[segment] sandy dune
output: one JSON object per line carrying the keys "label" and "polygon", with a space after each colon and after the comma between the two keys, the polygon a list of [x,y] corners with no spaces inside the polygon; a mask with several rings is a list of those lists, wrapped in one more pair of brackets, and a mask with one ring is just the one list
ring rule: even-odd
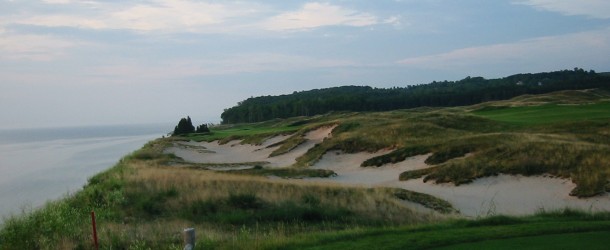
{"label": "sandy dune", "polygon": [[[217,141],[213,142],[181,142],[165,150],[165,153],[172,153],[188,162],[199,163],[218,163],[222,164],[229,163],[260,162],[268,162],[268,167],[285,167],[293,165],[296,161],[296,158],[304,154],[316,144],[320,143],[325,138],[329,136],[334,127],[325,127],[309,132],[304,137],[308,140],[288,153],[270,158],[268,157],[277,147],[268,148],[266,147],[286,139],[290,136],[279,136],[268,139],[261,145],[240,144],[240,141],[232,141],[221,146]],[[192,149],[197,147],[197,151]],[[200,150],[203,148],[207,150]]]}
{"label": "sandy dune", "polygon": [[[429,194],[447,200],[465,216],[474,217],[495,214],[524,215],[543,210],[549,211],[566,208],[576,208],[587,211],[610,211],[610,194],[592,198],[580,199],[567,195],[576,186],[570,180],[539,176],[531,177],[503,175],[478,179],[467,185],[456,186],[452,184],[435,184],[431,182],[425,183],[420,179],[405,181],[398,181],[399,174],[405,171],[430,167],[424,161],[430,155],[421,155],[409,158],[396,164],[389,164],[379,167],[360,167],[360,163],[370,158],[390,152],[383,150],[375,153],[365,153],[347,154],[337,151],[328,152],[311,168],[332,170],[337,173],[337,177],[327,178],[311,178],[303,181],[330,182],[371,187],[375,186],[396,187]],[[302,155],[315,145],[331,134],[333,127],[326,127],[311,132],[306,135],[306,142],[286,154],[269,158],[269,154],[278,147],[266,148],[268,146],[288,138],[290,136],[280,136],[269,139],[259,146],[249,145],[243,145],[237,140],[221,146],[217,142],[205,143],[190,142],[178,144],[167,149],[165,153],[173,153],[189,162],[202,163],[224,163],[269,162],[268,167],[286,167],[295,163],[297,157]]]}
{"label": "sandy dune", "polygon": [[367,186],[378,186],[397,187],[428,194],[447,200],[464,215],[472,217],[499,214],[521,215],[530,214],[543,210],[549,211],[566,208],[575,208],[587,211],[610,211],[610,195],[583,199],[576,198],[568,195],[575,186],[570,180],[539,176],[532,177],[505,175],[477,179],[471,184],[456,186],[452,184],[436,184],[432,182],[423,183],[423,178],[406,181],[398,181],[399,174],[405,171],[430,167],[424,162],[428,155],[422,155],[409,158],[402,162],[394,164],[388,164],[378,168],[372,167],[363,168],[358,165],[367,159],[387,152],[347,154],[339,154],[335,152],[328,152],[313,168],[334,170],[339,176],[327,179],[316,178],[316,181],[323,182],[327,181]]}
{"label": "sandy dune", "polygon": [[500,176],[480,178],[469,184],[457,186],[450,184],[435,184],[431,182],[423,183],[423,178],[395,183],[393,186],[430,194],[449,201],[465,215],[474,217],[495,214],[524,215],[542,211],[549,211],[567,208],[574,208],[586,211],[610,211],[610,196],[606,194],[602,196],[584,199],[569,196],[569,193],[576,185],[567,179],[563,179],[539,176],[530,177],[506,175],[498,175]]}

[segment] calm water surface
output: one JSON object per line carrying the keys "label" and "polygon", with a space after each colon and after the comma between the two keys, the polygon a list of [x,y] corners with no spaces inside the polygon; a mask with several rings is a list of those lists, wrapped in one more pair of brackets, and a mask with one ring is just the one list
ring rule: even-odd
{"label": "calm water surface", "polygon": [[4,218],[12,214],[17,214],[24,210],[35,208],[50,200],[56,199],[79,190],[86,183],[88,178],[100,172],[113,166],[120,158],[144,145],[147,141],[163,136],[171,126],[163,125],[141,125],[139,126],[114,126],[17,130],[0,130],[0,225]]}

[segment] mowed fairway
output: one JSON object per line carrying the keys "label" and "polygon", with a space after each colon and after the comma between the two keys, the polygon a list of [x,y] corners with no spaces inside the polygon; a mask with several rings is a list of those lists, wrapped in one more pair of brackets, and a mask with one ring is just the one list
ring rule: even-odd
{"label": "mowed fairway", "polygon": [[610,238],[610,231],[600,231],[596,232],[571,233],[563,234],[555,234],[538,236],[522,237],[506,239],[491,240],[471,243],[466,243],[453,245],[436,249],[469,249],[526,249],[580,249],[597,250],[608,249],[608,241]]}
{"label": "mowed fairway", "polygon": [[472,112],[475,114],[492,120],[522,125],[533,125],[553,123],[564,122],[571,122],[589,120],[599,120],[610,119],[610,102],[599,102],[601,103],[577,105],[564,105],[550,104],[538,106],[504,107],[488,107]]}
{"label": "mowed fairway", "polygon": [[610,232],[609,221],[589,219],[589,220],[549,218],[538,217],[534,216],[519,222],[519,218],[499,217],[470,222],[463,221],[452,224],[416,228],[371,230],[367,231],[314,237],[305,239],[286,248],[291,249],[607,249]]}
{"label": "mowed fairway", "polygon": [[237,140],[246,137],[254,135],[262,135],[263,139],[267,134],[282,134],[280,133],[290,134],[295,132],[299,130],[303,126],[292,126],[289,124],[282,124],[279,126],[270,127],[265,125],[266,124],[262,123],[258,124],[242,124],[222,129],[215,129],[213,134],[192,134],[187,137],[191,140],[200,141],[209,141],[220,140],[230,138]]}

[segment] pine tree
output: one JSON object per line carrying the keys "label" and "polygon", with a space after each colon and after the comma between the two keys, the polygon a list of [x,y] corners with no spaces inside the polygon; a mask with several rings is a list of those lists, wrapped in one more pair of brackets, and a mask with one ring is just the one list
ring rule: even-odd
{"label": "pine tree", "polygon": [[186,134],[195,132],[195,129],[192,123],[191,119],[188,115],[187,118],[181,118],[178,124],[175,128],[173,133],[171,134],[174,136]]}
{"label": "pine tree", "polygon": [[210,129],[209,129],[207,124],[202,124],[198,126],[195,131],[197,133],[209,133],[210,131]]}

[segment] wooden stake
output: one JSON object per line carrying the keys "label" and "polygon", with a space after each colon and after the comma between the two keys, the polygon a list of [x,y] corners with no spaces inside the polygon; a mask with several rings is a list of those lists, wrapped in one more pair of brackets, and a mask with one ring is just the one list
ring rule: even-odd
{"label": "wooden stake", "polygon": [[99,250],[99,248],[97,234],[96,226],[95,213],[93,210],[91,213],[92,222],[93,236],[94,245],[96,250]]}

